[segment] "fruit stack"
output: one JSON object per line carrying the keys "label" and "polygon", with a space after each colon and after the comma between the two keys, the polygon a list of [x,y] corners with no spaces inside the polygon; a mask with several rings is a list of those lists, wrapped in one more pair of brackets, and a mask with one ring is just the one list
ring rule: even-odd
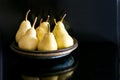
{"label": "fruit stack", "polygon": [[30,11],[29,9],[26,14],[25,20],[22,21],[19,27],[19,28],[16,33],[15,38],[15,39],[17,43],[19,48],[22,49],[32,51],[30,50],[34,51],[32,50],[45,51],[51,51],[67,48],[73,45],[74,45],[74,40],[69,34],[65,28],[64,24],[63,23],[64,17],[65,19],[66,14],[64,14],[64,16],[60,19],[62,20],[56,21],[56,19],[53,19],[55,23],[55,25],[53,31],[50,31],[50,27],[49,18],[50,17],[49,15],[46,21],[42,21],[42,19],[40,20],[40,24],[39,26],[35,28],[36,20],[37,22],[37,16],[34,20],[33,24],[31,26],[31,22],[28,19],[28,15]]}

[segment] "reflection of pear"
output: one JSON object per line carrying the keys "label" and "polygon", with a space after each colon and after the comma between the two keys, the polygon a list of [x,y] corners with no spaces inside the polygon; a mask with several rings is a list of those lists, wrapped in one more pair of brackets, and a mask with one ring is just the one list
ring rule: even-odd
{"label": "reflection of pear", "polygon": [[74,71],[71,71],[60,75],[59,76],[58,80],[68,80],[68,77],[69,79],[72,75]]}
{"label": "reflection of pear", "polygon": [[47,77],[44,77],[39,80],[58,80],[58,76],[51,76]]}
{"label": "reflection of pear", "polygon": [[54,36],[52,32],[50,32],[50,24],[48,27],[48,31],[44,36],[41,42],[38,43],[38,50],[45,51],[57,50],[57,44]]}
{"label": "reflection of pear", "polygon": [[28,15],[30,11],[29,9],[26,14],[25,20],[22,21],[16,34],[15,38],[16,42],[18,42],[20,38],[24,35],[29,28],[31,28],[31,24],[30,21],[27,20]]}
{"label": "reflection of pear", "polygon": [[66,13],[62,18],[61,20],[56,23],[56,20],[54,19],[56,25],[55,26],[53,30],[53,33],[56,39],[57,43],[59,49],[64,48],[66,48],[72,46],[74,44],[73,39],[68,33],[66,29],[65,28],[64,23],[63,25],[63,20],[66,15]]}
{"label": "reflection of pear", "polygon": [[36,31],[34,27],[37,19],[36,17],[32,27],[29,29],[28,30],[24,36],[19,40],[18,44],[19,48],[27,50],[35,50],[37,48],[38,40],[36,36]]}
{"label": "reflection of pear", "polygon": [[22,76],[23,80],[40,80],[39,77],[34,77],[26,76]]}

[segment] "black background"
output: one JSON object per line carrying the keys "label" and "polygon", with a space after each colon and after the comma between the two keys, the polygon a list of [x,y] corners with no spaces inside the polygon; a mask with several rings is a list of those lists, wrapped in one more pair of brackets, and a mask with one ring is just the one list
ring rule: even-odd
{"label": "black background", "polygon": [[[69,33],[77,39],[79,43],[79,47],[75,52],[80,54],[81,66],[82,64],[81,68],[86,68],[84,73],[82,74],[90,73],[88,72],[93,72],[93,76],[92,74],[91,78],[89,74],[86,76],[89,77],[88,80],[99,80],[99,79],[103,80],[107,80],[107,79],[111,80],[115,80],[117,72],[117,57],[118,53],[117,49],[118,43],[118,36],[117,38],[118,33],[117,28],[118,30],[117,23],[117,1],[115,0],[30,0],[0,0],[0,36],[2,45],[1,48],[2,58],[4,77],[6,77],[8,67],[10,67],[14,61],[13,56],[11,53],[10,46],[11,42],[14,41],[15,34],[18,28],[20,23],[24,18],[25,14],[28,9],[31,9],[31,12],[29,16],[29,19],[32,23],[35,16],[39,16],[39,20],[42,16],[45,20],[48,14],[51,16],[51,20],[55,17],[58,21],[64,14],[65,13],[67,13],[67,15],[64,22],[68,29]],[[84,66],[89,66],[87,65],[91,65],[91,67],[86,67]],[[51,25],[55,25],[52,22],[51,23]],[[86,61],[88,64],[85,65]],[[37,22],[36,27],[38,24]],[[92,62],[92,64],[89,63]]]}

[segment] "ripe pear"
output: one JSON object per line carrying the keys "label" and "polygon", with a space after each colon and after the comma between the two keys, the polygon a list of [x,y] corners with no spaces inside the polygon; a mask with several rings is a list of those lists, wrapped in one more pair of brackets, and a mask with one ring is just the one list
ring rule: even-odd
{"label": "ripe pear", "polygon": [[54,18],[55,26],[53,30],[53,33],[57,42],[58,48],[60,49],[69,47],[73,45],[74,43],[73,39],[69,34],[65,28],[64,24],[63,23],[64,17],[65,19],[66,14],[65,14],[60,21],[56,22],[56,18],[55,20]]}
{"label": "ripe pear", "polygon": [[37,37],[39,41],[39,42],[43,39],[44,35],[48,32],[46,30],[40,27],[41,28],[37,28],[36,31]]}
{"label": "ripe pear", "polygon": [[41,42],[38,43],[38,50],[44,51],[48,51],[57,50],[57,44],[54,36],[52,32],[50,32],[50,25],[48,23],[48,31],[44,36]]}
{"label": "ripe pear", "polygon": [[26,14],[25,20],[22,21],[20,25],[18,30],[17,31],[15,38],[15,39],[17,43],[26,32],[27,30],[31,28],[31,24],[29,20],[27,20],[29,12],[31,11],[29,9]]}
{"label": "ripe pear", "polygon": [[36,50],[37,48],[38,40],[36,36],[36,31],[34,27],[37,19],[37,17],[36,17],[32,26],[30,29],[28,29],[24,36],[19,40],[18,44],[19,48],[26,50]]}
{"label": "ripe pear", "polygon": [[41,28],[40,27],[44,29],[46,30],[44,31],[48,31],[49,19],[50,18],[49,14],[45,22],[44,20],[43,23],[41,18],[39,26],[35,29]]}
{"label": "ripe pear", "polygon": [[[50,24],[47,22],[42,22],[42,18],[40,21],[40,25],[36,28],[37,37],[40,42],[43,38],[45,34],[46,33],[47,33],[48,28],[46,27],[49,27],[45,25],[47,24],[46,23]],[[41,24],[44,25],[46,26],[42,26],[41,26]]]}
{"label": "ripe pear", "polygon": [[40,24],[36,29],[37,36],[39,41],[41,41],[43,38],[45,34],[46,32],[47,34],[48,29],[49,21],[48,23],[49,19],[50,16],[48,14],[48,17],[46,21],[42,22],[42,18],[40,21]]}

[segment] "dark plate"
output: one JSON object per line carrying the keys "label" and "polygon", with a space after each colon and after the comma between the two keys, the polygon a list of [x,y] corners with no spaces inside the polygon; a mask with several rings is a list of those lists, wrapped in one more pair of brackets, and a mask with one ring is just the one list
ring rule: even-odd
{"label": "dark plate", "polygon": [[22,74],[28,76],[40,76],[38,77],[47,76],[53,76],[62,74],[66,73],[70,71],[72,71],[76,68],[78,63],[77,62],[79,61],[75,61],[73,56],[70,55],[70,56],[65,57],[59,60],[57,60],[59,59],[55,60],[50,61],[52,60],[43,61],[45,60],[41,61],[39,59],[37,63],[35,60],[35,62],[31,60],[32,61],[29,61],[25,62],[27,61],[22,61],[16,64],[14,72],[15,71],[16,73],[16,71],[20,74]]}
{"label": "dark plate", "polygon": [[57,58],[65,56],[69,54],[78,47],[78,42],[74,37],[74,45],[70,47],[63,49],[56,50],[50,51],[39,51],[37,50],[31,51],[20,49],[15,41],[13,42],[12,43],[10,47],[13,51],[21,55],[28,56],[26,57],[40,58],[44,58],[42,59],[46,58],[50,59],[48,58]]}

